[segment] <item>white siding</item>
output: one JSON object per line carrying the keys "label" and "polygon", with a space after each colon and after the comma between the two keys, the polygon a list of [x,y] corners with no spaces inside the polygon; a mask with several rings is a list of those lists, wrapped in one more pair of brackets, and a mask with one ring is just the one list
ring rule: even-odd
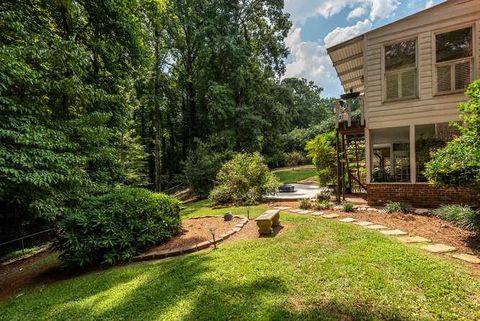
{"label": "white siding", "polygon": [[[480,0],[451,0],[435,8],[370,32],[365,35],[365,82],[366,86],[365,97],[367,127],[371,129],[378,128],[405,126],[412,124],[425,124],[437,122],[446,122],[458,119],[458,103],[466,100],[463,94],[455,94],[439,96],[435,96],[434,83],[434,33],[442,30],[469,25],[473,25],[475,58],[474,63],[474,79],[478,78],[480,74]],[[418,94],[418,99],[390,102],[383,102],[383,48],[385,44],[412,38],[417,38]]]}

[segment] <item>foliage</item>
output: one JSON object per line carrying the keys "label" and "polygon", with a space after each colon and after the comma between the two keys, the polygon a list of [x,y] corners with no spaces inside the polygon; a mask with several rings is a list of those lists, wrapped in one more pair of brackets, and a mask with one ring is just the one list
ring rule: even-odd
{"label": "foliage", "polygon": [[448,143],[445,148],[438,150],[426,165],[425,175],[429,181],[437,185],[450,186],[471,186],[480,184],[480,81],[478,80],[470,85],[465,94],[471,99],[467,103],[460,104],[459,109],[462,120],[463,119],[465,126],[460,126],[456,124],[451,125],[461,132],[461,136]]}
{"label": "foliage", "polygon": [[290,167],[294,168],[298,166],[303,165],[305,162],[305,158],[303,154],[301,152],[297,151],[293,151],[291,152],[286,154],[285,159],[285,164]]}
{"label": "foliage", "polygon": [[305,210],[307,210],[311,208],[311,200],[309,199],[301,199],[299,203],[299,208]]}
{"label": "foliage", "polygon": [[400,202],[388,202],[385,206],[385,211],[388,213],[400,213],[407,214],[412,212],[412,208],[410,205]]}
{"label": "foliage", "polygon": [[120,262],[130,261],[133,257],[148,246],[164,242],[180,231],[181,224],[179,213],[179,202],[175,199],[162,194],[156,194],[142,188],[116,188],[109,193],[87,199],[77,208],[59,222],[59,234],[54,246],[60,253],[60,258],[64,265],[71,268],[76,268],[99,264],[114,264]]}
{"label": "foliage", "polygon": [[469,206],[453,205],[446,205],[432,211],[434,215],[445,220],[452,222],[460,227],[474,231],[480,231],[480,213],[473,210]]}
{"label": "foliage", "polygon": [[308,153],[307,155],[312,161],[316,168],[318,172],[319,180],[321,185],[325,186],[334,182],[336,174],[336,153],[334,145],[334,136],[332,132],[327,134],[319,135],[312,140],[307,143],[305,149]]}
{"label": "foliage", "polygon": [[317,192],[316,199],[319,201],[330,201],[331,199],[332,193],[328,190],[324,190],[318,193]]}
{"label": "foliage", "polygon": [[345,212],[354,212],[354,205],[351,203],[345,203],[344,205],[343,203],[342,210]]}
{"label": "foliage", "polygon": [[184,170],[187,182],[190,188],[199,196],[207,196],[213,187],[216,176],[229,154],[224,154],[214,151],[207,143],[198,142],[196,149],[190,152],[189,156],[184,164]]}
{"label": "foliage", "polygon": [[[137,177],[136,167],[123,166],[122,161],[126,159],[119,154],[123,147],[136,148],[139,143],[134,138],[126,144],[121,133],[127,131],[129,117],[133,108],[131,79],[135,74],[135,68],[141,63],[143,47],[138,40],[141,36],[139,20],[134,16],[139,4],[124,0],[98,3],[89,1],[47,1],[35,0],[23,1],[5,0],[0,3],[0,43],[0,98],[2,109],[0,116],[0,206],[2,224],[0,235],[9,237],[4,232],[5,222],[12,222],[17,234],[24,229],[36,231],[38,227],[56,220],[85,198]],[[127,167],[130,173],[123,173]]]}
{"label": "foliage", "polygon": [[259,202],[267,194],[274,193],[280,184],[276,177],[272,174],[264,163],[263,157],[258,153],[249,154],[245,153],[235,154],[232,160],[224,164],[218,173],[217,178],[217,184],[210,194],[210,198],[214,204],[223,204],[227,203],[240,204],[253,204]]}
{"label": "foliage", "polygon": [[316,210],[328,210],[332,208],[333,206],[333,204],[328,200],[320,200],[316,199],[312,204],[312,208],[313,208]]}

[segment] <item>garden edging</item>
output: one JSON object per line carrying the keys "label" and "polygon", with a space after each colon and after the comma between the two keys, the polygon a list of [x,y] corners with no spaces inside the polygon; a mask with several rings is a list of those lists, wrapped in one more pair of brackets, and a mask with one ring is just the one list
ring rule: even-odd
{"label": "garden edging", "polygon": [[[211,246],[214,244],[213,239],[208,241],[204,241],[191,246],[172,248],[174,249],[163,250],[155,253],[135,256],[133,259],[134,262],[160,259],[182,255],[192,253],[209,248]],[[240,219],[240,222],[227,232],[216,237],[215,242],[217,244],[229,238],[241,230],[249,221],[246,217],[236,215],[234,218]],[[206,216],[191,218],[193,220],[197,219],[215,217],[219,217],[210,215]]]}

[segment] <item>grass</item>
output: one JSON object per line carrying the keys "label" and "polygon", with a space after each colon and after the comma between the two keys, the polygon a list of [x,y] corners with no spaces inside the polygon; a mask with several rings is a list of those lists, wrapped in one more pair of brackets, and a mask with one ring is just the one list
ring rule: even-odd
{"label": "grass", "polygon": [[[282,220],[286,226],[282,233],[273,238],[223,243],[218,250],[210,250],[167,260],[126,265],[45,286],[25,290],[24,294],[0,304],[0,320],[339,320],[475,320],[480,318],[479,305],[480,282],[461,266],[425,253],[414,247],[408,247],[393,239],[357,226],[311,217],[282,214]],[[193,204],[182,213],[185,218],[211,213],[205,203]],[[225,209],[212,212],[221,216]],[[240,208],[232,208],[237,212],[245,212]],[[255,206],[255,213],[264,209]]]}
{"label": "grass", "polygon": [[295,183],[309,178],[316,177],[317,173],[314,169],[298,169],[294,170],[289,170],[275,171],[274,174],[282,183]]}
{"label": "grass", "polygon": [[22,257],[22,256],[36,252],[43,248],[43,246],[37,246],[35,247],[27,248],[23,250],[21,249],[14,251],[8,253],[0,257],[0,262],[3,262]]}

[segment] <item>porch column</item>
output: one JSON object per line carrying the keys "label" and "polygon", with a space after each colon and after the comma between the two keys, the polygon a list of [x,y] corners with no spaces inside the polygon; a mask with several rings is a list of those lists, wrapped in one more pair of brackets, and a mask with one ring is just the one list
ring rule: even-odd
{"label": "porch column", "polygon": [[372,149],[370,136],[370,132],[368,128],[365,128],[365,151],[366,179],[366,183],[370,185],[371,179],[371,163]]}
{"label": "porch column", "polygon": [[410,125],[409,131],[410,151],[410,180],[412,184],[416,184],[416,156],[415,135],[415,125]]}

